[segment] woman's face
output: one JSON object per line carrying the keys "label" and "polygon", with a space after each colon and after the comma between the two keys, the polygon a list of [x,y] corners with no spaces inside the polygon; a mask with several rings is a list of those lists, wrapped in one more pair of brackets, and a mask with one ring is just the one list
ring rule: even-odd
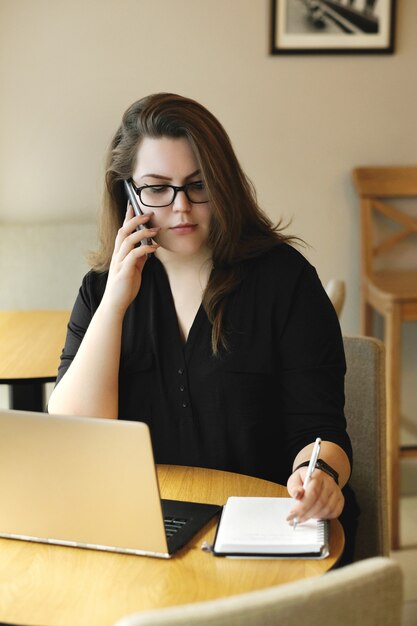
{"label": "woman's face", "polygon": [[[143,202],[153,204],[166,202],[165,196],[171,192],[163,187],[163,185],[181,186],[202,181],[202,175],[189,142],[186,138],[147,138],[142,140],[137,153],[136,164],[132,178],[137,188],[152,186],[153,187],[142,192],[142,202],[138,196],[139,203],[144,214],[152,214],[151,224],[155,227],[160,227],[160,231],[155,239],[160,246],[168,251],[182,255],[194,255],[207,252],[207,244],[211,214],[211,208],[208,202],[198,204],[190,201],[184,191],[179,191],[171,205],[157,208],[146,206]],[[189,192],[194,199],[205,200],[206,194],[203,185],[190,185]]]}

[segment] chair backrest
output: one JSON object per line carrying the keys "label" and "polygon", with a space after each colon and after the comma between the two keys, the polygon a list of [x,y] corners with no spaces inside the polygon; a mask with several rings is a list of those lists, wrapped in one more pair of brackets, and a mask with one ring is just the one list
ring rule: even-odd
{"label": "chair backrest", "polygon": [[118,621],[114,626],[209,626],[274,626],[281,624],[288,626],[334,626],[399,626],[401,622],[403,594],[403,578],[400,566],[391,558],[377,557],[352,564],[321,576],[227,598],[134,614],[125,617]]}
{"label": "chair backrest", "polygon": [[340,317],[343,309],[346,296],[346,290],[345,281],[338,279],[330,279],[325,288],[326,292],[334,307],[336,311],[338,317]]}
{"label": "chair backrest", "polygon": [[361,512],[355,546],[354,560],[389,554],[387,494],[386,445],[385,357],[384,345],[381,341],[368,337],[344,337],[347,371],[345,382],[345,411],[347,418],[347,428],[353,445],[353,469],[350,483],[356,495]]}
{"label": "chair backrest", "polygon": [[[353,170],[353,180],[358,194],[361,200],[362,258],[363,272],[370,277],[374,271],[374,260],[378,257],[391,251],[401,242],[413,234],[417,234],[417,219],[408,213],[407,208],[398,206],[386,200],[417,198],[417,167],[358,167]],[[377,235],[375,227],[376,222],[375,218],[379,215],[383,216],[386,221],[390,221],[394,228],[386,229],[385,233]]]}

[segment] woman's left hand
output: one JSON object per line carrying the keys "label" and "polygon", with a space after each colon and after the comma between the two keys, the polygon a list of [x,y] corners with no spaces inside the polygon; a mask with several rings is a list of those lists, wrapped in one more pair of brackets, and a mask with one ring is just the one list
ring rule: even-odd
{"label": "woman's left hand", "polygon": [[339,517],[344,507],[344,497],[340,488],[331,476],[317,468],[314,471],[310,481],[304,491],[303,482],[307,471],[307,467],[302,467],[295,471],[288,479],[287,486],[290,496],[294,498],[297,502],[292,509],[287,519],[291,524],[297,518],[297,523],[301,523],[311,518],[333,519]]}

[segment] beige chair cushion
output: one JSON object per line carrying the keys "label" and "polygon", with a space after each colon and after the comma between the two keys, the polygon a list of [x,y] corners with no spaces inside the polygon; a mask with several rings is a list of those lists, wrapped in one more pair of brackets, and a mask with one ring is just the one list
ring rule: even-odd
{"label": "beige chair cushion", "polygon": [[353,470],[350,483],[355,493],[361,510],[355,546],[354,561],[375,556],[387,556],[389,552],[386,463],[385,363],[384,345],[379,340],[368,337],[344,337],[347,371],[345,382],[345,411],[347,418],[347,426],[353,448]]}
{"label": "beige chair cushion", "polygon": [[[350,565],[322,576],[228,598],[134,614],[123,618],[114,626],[190,626],[194,625],[215,626],[275,626],[279,624],[289,626],[400,626],[402,610],[402,590],[403,580],[400,566],[390,558],[376,557]],[[187,584],[185,579],[177,584]]]}

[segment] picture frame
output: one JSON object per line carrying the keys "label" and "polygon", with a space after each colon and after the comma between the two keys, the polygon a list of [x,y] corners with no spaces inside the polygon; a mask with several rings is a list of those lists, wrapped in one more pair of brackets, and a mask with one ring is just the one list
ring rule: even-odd
{"label": "picture frame", "polygon": [[292,54],[394,54],[396,0],[271,0],[271,55]]}

